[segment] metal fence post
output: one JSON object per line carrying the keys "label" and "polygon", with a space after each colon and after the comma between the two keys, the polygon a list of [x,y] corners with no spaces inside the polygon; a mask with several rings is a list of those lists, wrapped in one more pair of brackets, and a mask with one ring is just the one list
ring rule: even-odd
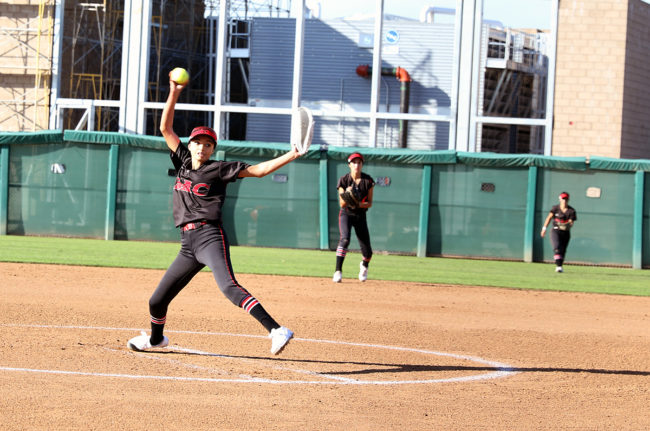
{"label": "metal fence post", "polygon": [[0,235],[7,235],[8,213],[8,203],[9,181],[9,145],[0,145]]}
{"label": "metal fence post", "polygon": [[114,240],[115,223],[116,203],[117,187],[119,146],[113,143],[110,147],[108,167],[106,211],[105,228],[105,240]]}
{"label": "metal fence post", "polygon": [[329,247],[329,232],[328,209],[328,163],[327,152],[321,151],[321,156],[319,163],[319,185],[320,189],[319,198],[319,210],[320,232],[320,250],[327,250]]}
{"label": "metal fence post", "polygon": [[524,240],[523,261],[529,263],[533,262],[533,249],[535,229],[534,227],[536,194],[537,186],[537,174],[538,168],[535,166],[530,166],[528,172],[528,179],[526,199],[526,208],[524,228]]}
{"label": "metal fence post", "polygon": [[421,196],[420,201],[419,224],[417,252],[417,257],[426,257],[429,219],[430,205],[432,169],[432,165],[423,165]]}
{"label": "metal fence post", "polygon": [[634,205],[633,220],[633,236],[632,265],[633,269],[642,269],[643,255],[642,257],[643,243],[643,216],[644,194],[644,171],[636,171],[635,176]]}

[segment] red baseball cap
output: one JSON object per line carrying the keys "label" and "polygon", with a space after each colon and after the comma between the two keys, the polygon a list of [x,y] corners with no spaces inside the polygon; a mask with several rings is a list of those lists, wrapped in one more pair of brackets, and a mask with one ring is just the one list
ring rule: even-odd
{"label": "red baseball cap", "polygon": [[207,136],[213,140],[216,145],[217,140],[217,136],[215,132],[212,128],[205,126],[200,126],[195,128],[194,128],[191,133],[189,138],[190,142],[193,138],[203,135]]}
{"label": "red baseball cap", "polygon": [[360,158],[362,162],[364,162],[364,158],[360,153],[356,152],[351,154],[350,154],[347,159],[348,163],[352,162],[354,159],[359,158]]}
{"label": "red baseball cap", "polygon": [[569,199],[569,194],[566,192],[562,192],[559,196],[560,199]]}

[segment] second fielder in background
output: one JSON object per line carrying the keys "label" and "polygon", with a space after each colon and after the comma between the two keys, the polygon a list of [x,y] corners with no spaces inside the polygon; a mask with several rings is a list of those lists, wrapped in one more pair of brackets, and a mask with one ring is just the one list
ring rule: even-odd
{"label": "second fielder in background", "polygon": [[338,180],[337,187],[340,207],[339,218],[339,227],[340,237],[336,252],[336,263],[335,272],[332,280],[337,283],[342,281],[342,268],[347,252],[353,226],[361,249],[362,259],[358,277],[360,281],[367,281],[368,267],[373,253],[370,241],[370,237],[366,217],[366,213],[372,205],[374,181],[370,176],[362,172],[364,158],[360,153],[356,152],[349,155],[348,162],[350,173],[344,175]]}
{"label": "second fielder in background", "polygon": [[562,192],[559,196],[559,204],[553,206],[544,222],[540,236],[544,237],[548,225],[552,220],[553,226],[551,236],[551,240],[554,250],[554,259],[556,266],[556,272],[563,273],[563,264],[570,237],[570,230],[577,219],[577,214],[574,208],[568,205],[569,195],[567,192]]}

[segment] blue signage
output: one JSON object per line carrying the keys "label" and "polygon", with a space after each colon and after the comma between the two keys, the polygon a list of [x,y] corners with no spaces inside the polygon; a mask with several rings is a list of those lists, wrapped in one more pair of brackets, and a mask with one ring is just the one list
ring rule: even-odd
{"label": "blue signage", "polygon": [[400,36],[398,31],[394,30],[388,30],[385,35],[385,39],[386,43],[390,44],[394,44],[398,43],[399,39]]}

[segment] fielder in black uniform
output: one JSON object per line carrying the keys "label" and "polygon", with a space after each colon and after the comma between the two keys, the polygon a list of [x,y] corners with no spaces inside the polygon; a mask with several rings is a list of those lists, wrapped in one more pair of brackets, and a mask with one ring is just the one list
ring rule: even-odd
{"label": "fielder in black uniform", "polygon": [[[358,278],[362,282],[367,280],[368,266],[373,254],[370,239],[366,216],[368,209],[372,206],[374,181],[370,176],[362,172],[364,157],[357,151],[348,157],[348,164],[351,172],[338,179],[337,187],[340,207],[339,220],[340,239],[336,251],[336,264],[333,282],[342,282],[342,268],[347,252],[353,226],[361,249],[362,257]],[[341,195],[347,191],[353,193],[359,202],[351,205]]]}
{"label": "fielder in black uniform", "polygon": [[181,248],[176,258],[164,275],[149,301],[151,321],[151,336],[144,334],[130,339],[127,346],[133,350],[141,351],[168,346],[169,340],[163,333],[169,304],[200,270],[207,266],[211,269],[219,288],[228,299],[258,320],[269,332],[272,354],[279,354],[293,336],[293,332],[277,323],[254,297],[237,282],[232,268],[229,250],[229,243],[222,225],[222,208],[226,194],[226,186],[239,178],[250,177],[264,177],[299,157],[299,153],[294,149],[277,158],[254,165],[234,161],[230,162],[209,160],[217,144],[217,134],[210,127],[196,127],[191,133],[188,146],[183,145],[172,127],[176,101],[185,86],[170,80],[170,92],[163,110],[160,129],[171,152],[170,157],[177,171],[177,177],[173,192],[173,215],[176,226],[180,228],[181,238]]}
{"label": "fielder in black uniform", "polygon": [[569,195],[567,192],[562,192],[559,196],[559,204],[553,206],[544,222],[541,232],[541,237],[544,237],[548,225],[552,220],[553,226],[551,233],[551,239],[554,250],[554,258],[556,266],[556,272],[562,273],[564,259],[567,247],[570,240],[570,230],[577,219],[577,214],[574,208],[568,205]]}

